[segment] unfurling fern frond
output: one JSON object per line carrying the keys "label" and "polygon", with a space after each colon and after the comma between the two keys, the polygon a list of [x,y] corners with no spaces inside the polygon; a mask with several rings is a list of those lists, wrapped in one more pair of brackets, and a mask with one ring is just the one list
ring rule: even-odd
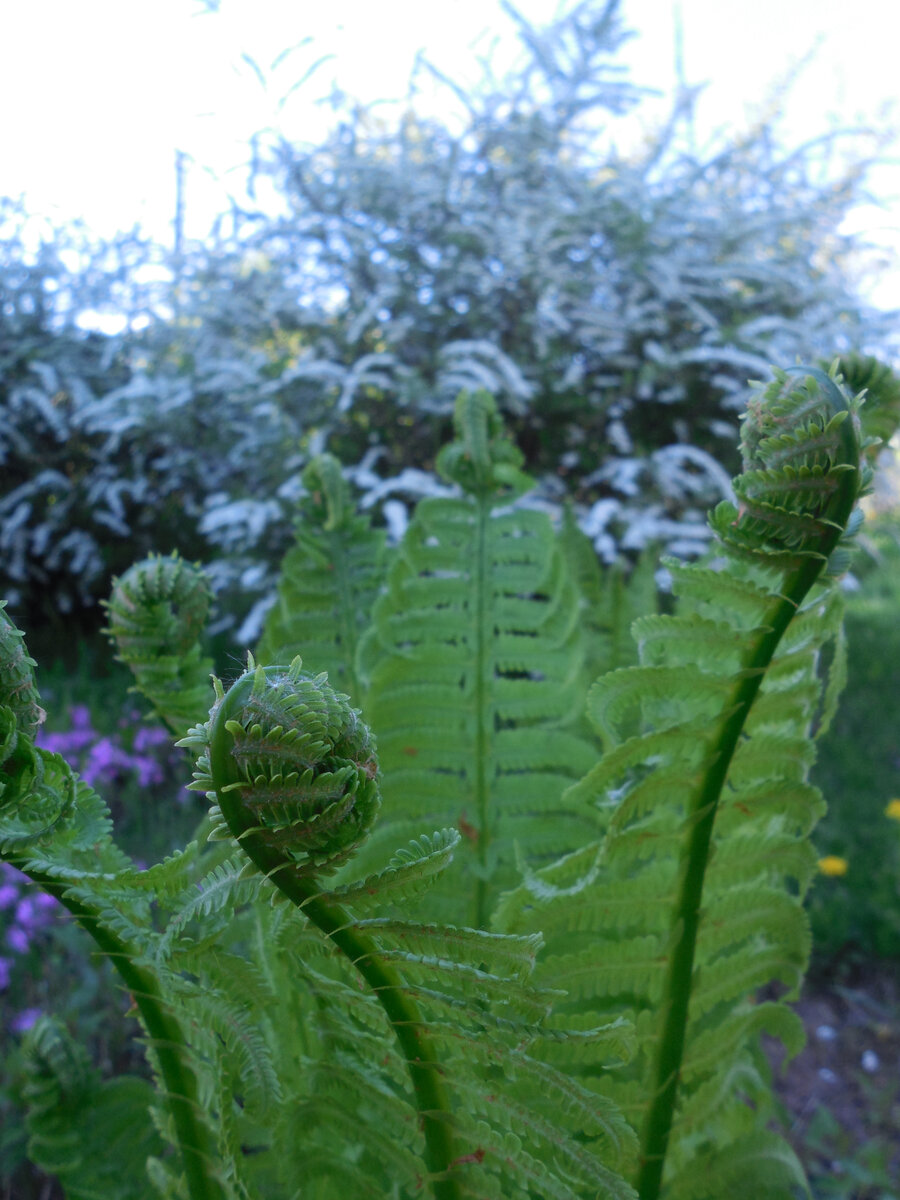
{"label": "unfurling fern frond", "polygon": [[256,658],[263,664],[291,661],[298,653],[314,671],[326,671],[333,686],[347,693],[356,705],[363,699],[356,666],[357,644],[371,617],[372,606],[383,578],[385,533],[372,528],[370,518],[356,514],[338,461],[329,454],[314,459],[305,470],[302,478],[308,494],[301,503],[294,544],[283,561],[276,602],[268,614]]}
{"label": "unfurling fern frond", "polygon": [[[866,449],[867,458],[872,462],[880,447],[888,443],[900,423],[900,378],[895,371],[875,357],[857,353],[841,355],[835,364],[842,379],[844,388],[852,395],[864,396],[865,402],[861,414],[863,430],[869,440]],[[828,364],[822,363],[822,368],[828,371]]]}
{"label": "unfurling fern frond", "polygon": [[593,837],[593,826],[558,802],[563,790],[590,766],[596,756],[592,744],[575,730],[583,705],[582,599],[546,514],[509,504],[531,485],[520,469],[521,455],[504,433],[492,399],[481,393],[460,397],[456,414],[457,439],[438,456],[442,471],[466,490],[461,497],[422,500],[388,571],[385,590],[375,603],[372,625],[360,648],[360,666],[367,683],[366,712],[378,740],[385,793],[390,799],[363,854],[366,867],[383,859],[386,850],[417,835],[422,828],[456,827],[463,836],[454,866],[427,898],[427,916],[484,928],[496,895],[516,878],[516,854],[543,863]]}
{"label": "unfurling fern frond", "polygon": [[162,1154],[163,1144],[149,1117],[155,1098],[151,1083],[135,1076],[122,1076],[103,1082],[90,1066],[85,1052],[54,1019],[42,1016],[26,1035],[23,1047],[26,1067],[24,1095],[27,1105],[28,1154],[32,1161],[63,1184],[68,1200],[94,1200],[115,1194],[123,1200],[156,1200],[157,1195],[144,1170],[147,1156]]}
{"label": "unfurling fern frond", "polygon": [[160,717],[175,731],[182,732],[206,712],[212,662],[201,655],[200,638],[204,632],[211,599],[209,586],[202,572],[174,554],[169,557],[153,556],[134,565],[121,577],[114,580],[112,594],[106,605],[109,616],[108,634],[118,649],[118,656],[134,673],[138,689],[150,700]]}
{"label": "unfurling fern frond", "polygon": [[[109,811],[99,796],[76,776],[61,757],[36,747],[26,728],[19,728],[9,693],[0,694],[0,855],[50,894],[57,898],[115,967],[136,1004],[146,1033],[162,1094],[168,1102],[167,1132],[179,1151],[174,1186],[196,1200],[235,1200],[213,1154],[214,1136],[198,1102],[198,1087],[184,1030],[170,1005],[165,976],[151,967],[153,938],[147,893],[131,891],[132,863],[113,841]],[[116,1089],[109,1088],[96,1100],[100,1108]],[[44,1094],[45,1117],[50,1121],[48,1092]],[[91,1108],[80,1114],[89,1124]]]}
{"label": "unfurling fern frond", "polygon": [[[565,1118],[546,1111],[546,1096],[555,1068],[529,1049],[565,1040],[560,1027],[544,1027],[555,994],[529,982],[540,936],[512,936],[383,916],[363,916],[380,893],[394,903],[424,888],[446,864],[459,837],[446,831],[417,841],[395,855],[381,872],[328,890],[320,878],[352,854],[374,818],[379,796],[374,743],[359,715],[322,675],[305,675],[299,658],[289,667],[251,665],[227,693],[219,686],[208,724],[192,731],[182,744],[200,746],[196,785],[212,794],[225,825],[264,878],[296,906],[295,923],[305,918],[324,935],[330,954],[318,960],[296,923],[284,939],[270,927],[265,937],[267,971],[274,948],[293,966],[296,980],[317,1000],[316,1018],[303,1021],[303,1039],[317,1038],[327,1051],[314,1075],[312,1092],[284,1078],[284,1105],[295,1112],[327,1193],[328,1180],[371,1182],[391,1166],[383,1187],[425,1182],[438,1200],[454,1200],[468,1194],[522,1197],[538,1194],[576,1200],[583,1193],[625,1200],[635,1197],[617,1170],[633,1151],[632,1136],[619,1112],[590,1089],[575,1084]],[[203,978],[203,966],[189,944],[180,952],[176,939],[191,919],[211,910],[198,899],[187,900],[187,920],[177,913],[168,936],[173,962]],[[515,1111],[527,1129],[532,1153],[511,1154],[510,1118]],[[230,1051],[230,1069],[246,1076],[254,1063],[266,1061],[262,1052],[242,1059],[239,1040]],[[234,890],[238,881],[229,866],[207,885]],[[259,1154],[258,1170],[282,1170],[275,1156]],[[384,1021],[393,1034],[399,1053],[384,1053]],[[211,1013],[204,1024],[218,1029]],[[477,1039],[481,1058],[471,1057]]]}
{"label": "unfurling fern frond", "polygon": [[536,975],[569,993],[560,1013],[618,1012],[635,1019],[639,1049],[632,1063],[602,1085],[642,1133],[640,1156],[634,1178],[641,1200],[720,1200],[726,1180],[728,1196],[789,1198],[806,1183],[791,1151],[765,1131],[772,1099],[752,1044],[763,1030],[797,1051],[803,1030],[784,1004],[754,1000],[755,991],[777,980],[788,995],[796,994],[809,953],[809,935],[801,904],[816,864],[806,837],[822,810],[821,796],[805,781],[813,756],[810,732],[823,713],[821,676],[828,639],[839,636],[840,608],[834,587],[816,581],[837,559],[868,474],[860,462],[858,406],[832,377],[800,367],[779,375],[751,401],[743,428],[744,473],[733,482],[739,507],[722,503],[711,518],[721,557],[709,567],[668,562],[678,603],[675,616],[645,616],[634,625],[641,664],[604,675],[590,692],[588,710],[606,744],[603,759],[563,799],[574,808],[594,812],[606,830],[602,842],[531,877],[499,905],[496,926],[508,931],[542,928],[548,948]]}

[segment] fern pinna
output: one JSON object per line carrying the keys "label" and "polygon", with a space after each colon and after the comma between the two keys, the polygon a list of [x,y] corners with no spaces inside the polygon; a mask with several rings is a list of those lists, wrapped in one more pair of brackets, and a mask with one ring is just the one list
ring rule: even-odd
{"label": "fern pinna", "polygon": [[[854,503],[864,485],[857,408],[835,377],[798,367],[756,393],[743,428],[745,470],[711,520],[718,547],[705,565],[667,563],[678,605],[673,616],[648,612],[633,623],[637,666],[620,633],[636,592],[598,573],[571,521],[557,535],[546,516],[523,503],[529,483],[488,396],[461,397],[456,439],[439,460],[460,495],[423,501],[396,551],[355,515],[334,459],[311,465],[297,542],[256,664],[205,700],[199,634],[208,597],[201,575],[178,559],[149,559],[116,583],[109,624],[140,688],[199,755],[196,785],[212,797],[212,814],[189,847],[141,871],[114,844],[106,804],[58,758],[33,745],[43,713],[21,634],[0,618],[0,853],[61,899],[118,970],[142,1018],[157,1097],[148,1113],[145,1087],[120,1088],[132,1135],[118,1146],[133,1195],[215,1200],[435,1195],[523,1200],[721,1200],[722,1196],[791,1197],[806,1188],[796,1159],[767,1129],[770,1095],[756,1042],[763,1031],[796,1049],[802,1030],[785,1003],[798,988],[809,948],[802,899],[815,865],[807,837],[823,806],[807,779],[814,737],[828,725],[841,679],[840,601],[826,571],[840,571]],[[58,1027],[39,1025],[30,1037],[31,1155],[58,1169],[72,1196],[117,1194],[84,1164],[102,1149],[103,1128],[83,1119],[84,1146],[65,1136],[73,1098],[103,1119],[110,1093],[88,1073]],[[584,663],[611,668],[589,689]]]}

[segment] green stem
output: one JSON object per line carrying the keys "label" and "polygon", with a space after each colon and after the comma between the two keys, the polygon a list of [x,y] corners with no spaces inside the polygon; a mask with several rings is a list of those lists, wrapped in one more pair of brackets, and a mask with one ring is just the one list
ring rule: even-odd
{"label": "green stem", "polygon": [[[785,573],[780,592],[774,596],[760,628],[760,637],[748,647],[726,707],[727,712],[709,756],[707,769],[692,801],[688,820],[691,824],[683,862],[683,871],[674,918],[673,934],[662,999],[663,1025],[658,1045],[652,1096],[641,1137],[641,1153],[637,1187],[641,1200],[658,1200],[676,1104],[685,1042],[704,883],[717,807],[738,742],[764,677],[782,637],[847,526],[861,487],[858,432],[852,412],[838,428],[838,444],[832,451],[832,491],[818,516],[822,531],[801,548],[801,563]],[[813,378],[826,403],[821,425],[833,414],[851,407],[838,386],[818,369],[796,366],[784,374]],[[763,438],[754,449],[752,438],[744,446],[753,450],[753,468],[771,468]],[[754,419],[757,436],[762,432],[758,412]],[[790,533],[789,514],[782,510],[786,530]],[[776,404],[774,416],[776,429],[781,413]],[[772,537],[778,538],[777,522],[773,522]],[[740,478],[734,482],[738,495]],[[777,516],[777,506],[769,511]]]}
{"label": "green stem", "polygon": [[461,1200],[461,1191],[452,1171],[456,1158],[451,1122],[449,1097],[436,1051],[415,1001],[407,992],[402,977],[380,960],[377,942],[354,927],[354,920],[344,908],[323,898],[314,876],[297,876],[290,863],[262,842],[244,822],[238,806],[228,803],[228,792],[219,796],[223,814],[242,847],[255,864],[333,943],[347,958],[371,989],[390,1022],[406,1063],[416,1100],[426,1145],[425,1157],[435,1200]]}
{"label": "green stem", "polygon": [[652,1098],[643,1128],[637,1189],[641,1200],[657,1200],[660,1194],[665,1159],[676,1106],[683,1054],[705,875],[718,804],[736,748],[764,676],[782,637],[823,566],[821,560],[809,560],[788,578],[783,594],[778,595],[762,623],[763,634],[749,648],[725,709],[729,712],[709,753],[709,766],[692,801],[688,822],[693,822],[685,853],[683,871],[673,926],[677,936],[670,953],[664,987],[662,1004],[665,1014],[655,1068]]}
{"label": "green stem", "polygon": [[476,574],[475,651],[476,673],[475,682],[475,713],[476,727],[475,766],[475,800],[478,817],[478,843],[479,871],[476,887],[474,928],[486,929],[489,919],[488,874],[487,868],[490,839],[490,798],[487,774],[489,751],[489,737],[493,722],[493,710],[489,703],[488,687],[485,678],[486,657],[488,653],[489,637],[485,625],[488,604],[485,591],[488,578],[487,531],[490,508],[486,497],[479,497],[476,540],[475,569]]}
{"label": "green stem", "polygon": [[67,894],[67,884],[58,878],[30,868],[26,856],[10,855],[6,859],[67,908],[117,970],[137,1006],[161,1070],[190,1200],[226,1200],[229,1194],[216,1169],[217,1158],[209,1129],[202,1118],[196,1078],[186,1058],[184,1033],[162,994],[158,981],[151,971],[137,965],[132,951],[120,937],[105,927],[99,915],[86,903]]}

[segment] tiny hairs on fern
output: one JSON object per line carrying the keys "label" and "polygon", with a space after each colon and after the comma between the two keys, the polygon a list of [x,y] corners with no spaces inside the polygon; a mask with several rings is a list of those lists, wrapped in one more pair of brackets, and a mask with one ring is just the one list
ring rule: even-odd
{"label": "tiny hairs on fern", "polygon": [[380,803],[374,741],[359,712],[351,706],[348,697],[332,689],[324,673],[313,676],[302,671],[302,660],[297,656],[289,666],[258,666],[249,655],[247,669],[225,694],[217,680],[217,700],[207,725],[184,742],[206,741],[209,753],[201,760],[198,785],[215,792],[220,810],[231,832],[238,840],[252,836],[255,842],[304,873],[334,867],[356,848],[372,824]]}
{"label": "tiny hairs on fern", "polygon": [[711,516],[711,526],[727,545],[738,553],[790,569],[828,559],[846,533],[853,509],[871,474],[860,462],[860,451],[869,445],[861,439],[858,413],[862,397],[850,398],[838,378],[813,367],[795,367],[776,372],[770,385],[758,385],[745,414],[741,437],[744,471],[732,482],[739,507],[723,501]]}

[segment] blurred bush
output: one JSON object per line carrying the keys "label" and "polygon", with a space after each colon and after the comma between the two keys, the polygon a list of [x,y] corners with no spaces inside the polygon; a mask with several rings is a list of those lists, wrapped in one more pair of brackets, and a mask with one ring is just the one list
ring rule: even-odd
{"label": "blurred bush", "polygon": [[[704,548],[706,509],[727,491],[747,379],[775,364],[862,349],[886,352],[893,335],[886,315],[872,313],[854,296],[859,244],[840,230],[846,214],[864,193],[867,142],[857,141],[841,168],[838,136],[787,152],[767,125],[694,149],[690,96],[677,100],[670,121],[627,154],[616,149],[617,120],[640,105],[643,93],[623,78],[616,56],[624,38],[616,1],[585,0],[544,30],[517,16],[524,57],[512,76],[465,90],[445,79],[460,116],[440,120],[415,114],[414,96],[392,117],[345,102],[336,106],[334,128],[319,146],[259,145],[250,182],[276,191],[280,213],[235,206],[205,244],[184,244],[171,256],[130,236],[107,248],[67,245],[65,237],[30,253],[13,220],[0,264],[0,465],[8,482],[0,507],[0,584],[30,621],[97,622],[87,607],[106,592],[110,575],[152,549],[207,560],[230,620],[271,592],[273,568],[286,547],[302,470],[311,455],[326,448],[342,458],[368,506],[394,500],[392,519],[402,525],[404,503],[434,487],[431,467],[459,389],[484,386],[498,397],[549,505],[571,496],[599,552],[608,559],[652,542],[686,555]],[[98,310],[121,315],[125,328],[113,337],[88,331]],[[245,643],[255,635],[252,620],[239,633]]]}

